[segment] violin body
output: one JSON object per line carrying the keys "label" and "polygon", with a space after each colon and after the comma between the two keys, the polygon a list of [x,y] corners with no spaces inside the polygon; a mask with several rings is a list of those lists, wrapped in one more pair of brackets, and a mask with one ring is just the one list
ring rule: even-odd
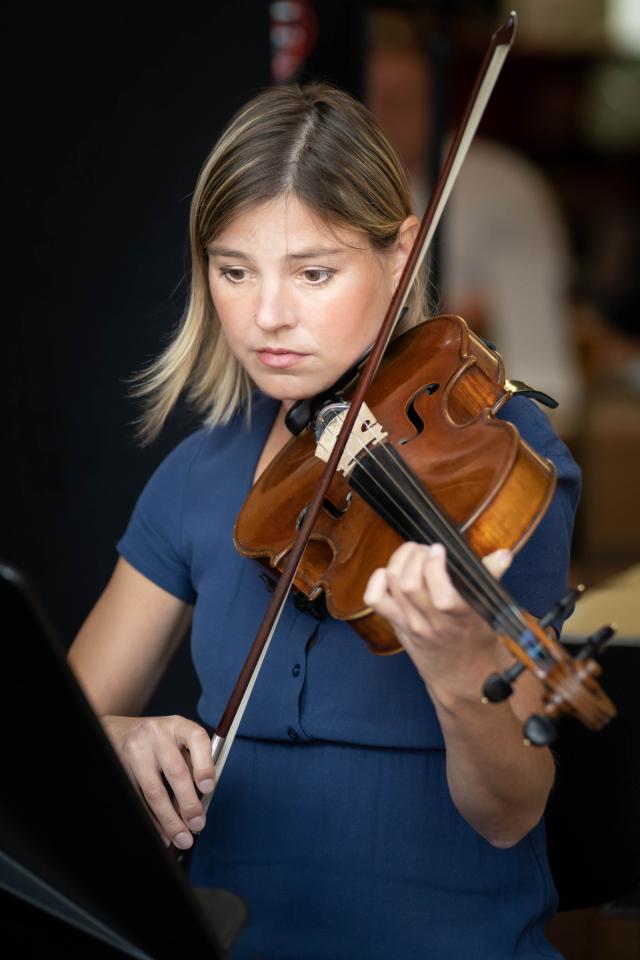
{"label": "violin body", "polygon": [[[504,385],[503,360],[470,331],[463,319],[456,316],[436,316],[393,340],[364,401],[386,432],[385,443],[392,446],[480,558],[500,547],[516,551],[524,544],[542,518],[553,496],[556,479],[554,465],[527,446],[513,425],[494,416],[511,395]],[[324,590],[328,610],[335,618],[348,620],[375,653],[392,653],[402,649],[390,625],[363,604],[363,592],[373,570],[384,566],[404,538],[367,501],[341,473],[335,474],[293,582],[311,600]],[[270,567],[283,571],[306,507],[312,499],[325,465],[316,455],[317,441],[311,429],[290,440],[261,475],[247,497],[235,524],[234,541],[239,553],[269,562]]]}

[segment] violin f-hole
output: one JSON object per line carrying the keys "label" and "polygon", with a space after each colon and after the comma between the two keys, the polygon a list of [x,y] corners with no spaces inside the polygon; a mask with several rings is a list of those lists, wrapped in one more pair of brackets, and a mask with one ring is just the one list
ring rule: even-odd
{"label": "violin f-hole", "polygon": [[422,433],[425,425],[423,420],[417,412],[415,408],[415,403],[418,397],[425,393],[431,396],[440,388],[440,383],[433,382],[419,388],[410,398],[406,406],[405,410],[407,417],[414,426],[416,431],[413,437],[402,438],[398,441],[398,445],[404,445],[416,436]]}
{"label": "violin f-hole", "polygon": [[349,491],[346,496],[342,507],[337,506],[326,496],[323,502],[323,508],[335,519],[342,517],[347,510],[351,502],[352,496],[352,491]]}
{"label": "violin f-hole", "polygon": [[[352,491],[349,491],[346,496],[342,507],[337,506],[327,497],[325,497],[322,506],[334,519],[338,519],[344,515],[350,505],[352,497]],[[295,526],[298,531],[301,527],[309,505],[307,504],[300,512],[297,518]]]}
{"label": "violin f-hole", "polygon": [[306,504],[300,512],[296,520],[295,524],[296,530],[300,530],[309,507],[309,504]]}

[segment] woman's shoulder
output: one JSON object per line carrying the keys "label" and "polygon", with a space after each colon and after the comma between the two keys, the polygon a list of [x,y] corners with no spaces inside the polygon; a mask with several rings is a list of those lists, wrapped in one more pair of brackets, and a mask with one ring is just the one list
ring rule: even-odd
{"label": "woman's shoulder", "polygon": [[227,422],[214,425],[205,424],[196,429],[175,445],[159,464],[156,473],[188,473],[200,464],[210,463],[225,455],[230,445],[252,446],[263,436],[266,427],[270,425],[275,414],[277,403],[259,391],[254,391],[249,411],[242,409],[235,412]]}
{"label": "woman's shoulder", "polygon": [[546,415],[534,401],[526,397],[520,396],[514,396],[502,407],[497,416],[512,423],[517,429],[522,439],[538,453],[553,460],[564,472],[574,473],[578,476],[580,472],[571,452],[563,440],[559,437]]}
{"label": "woman's shoulder", "polygon": [[[524,441],[538,453],[552,461],[556,469],[557,479],[554,495],[542,518],[530,538],[516,555],[513,563],[502,582],[521,606],[538,616],[545,614],[568,589],[568,575],[574,519],[580,495],[581,481],[580,470],[567,446],[557,434],[543,411],[529,398],[517,396],[511,399],[500,412],[499,417],[514,424]],[[560,617],[553,624],[560,630],[562,620]]]}
{"label": "woman's shoulder", "polygon": [[279,404],[263,394],[255,392],[249,411],[237,410],[225,424],[200,426],[174,445],[157,463],[148,476],[141,493],[139,507],[145,506],[160,514],[181,504],[181,509],[200,502],[214,491],[219,491],[244,483],[247,474],[252,473]]}

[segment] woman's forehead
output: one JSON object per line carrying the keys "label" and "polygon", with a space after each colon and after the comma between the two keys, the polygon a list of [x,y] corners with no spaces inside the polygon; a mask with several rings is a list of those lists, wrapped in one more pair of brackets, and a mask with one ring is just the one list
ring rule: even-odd
{"label": "woman's forehead", "polygon": [[362,231],[346,224],[332,221],[290,192],[269,200],[257,203],[238,213],[216,235],[213,242],[215,246],[224,245],[230,242],[241,242],[252,246],[276,243],[280,246],[317,245],[323,248],[361,249],[369,247],[368,239]]}

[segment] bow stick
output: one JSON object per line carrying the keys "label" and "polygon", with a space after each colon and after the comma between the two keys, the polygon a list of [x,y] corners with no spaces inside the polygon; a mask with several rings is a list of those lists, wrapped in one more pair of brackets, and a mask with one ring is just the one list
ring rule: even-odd
{"label": "bow stick", "polygon": [[322,475],[315,495],[309,506],[288,557],[285,569],[278,581],[260,627],[211,742],[212,757],[216,773],[214,790],[203,799],[203,806],[206,813],[271,641],[305,549],[366,393],[374,377],[417,274],[423,262],[449,197],[514,38],[517,19],[516,12],[511,12],[505,22],[493,35],[477,76],[461,121],[452,142],[423,218],[421,225],[375,342],[362,372],[349,409]]}

